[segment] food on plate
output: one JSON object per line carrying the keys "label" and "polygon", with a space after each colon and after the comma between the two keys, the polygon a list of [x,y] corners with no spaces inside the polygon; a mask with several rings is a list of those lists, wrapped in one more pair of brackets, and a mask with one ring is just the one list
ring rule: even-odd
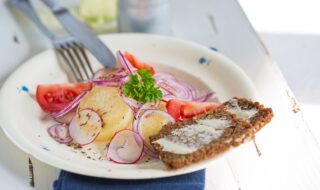
{"label": "food on plate", "polygon": [[253,102],[249,100],[242,98],[234,98],[224,103],[225,108],[226,107],[227,111],[235,115],[242,120],[244,120],[249,123],[250,123],[252,127],[255,132],[259,131],[262,127],[269,123],[272,117],[273,117],[273,113],[271,108],[266,108],[262,105],[257,102]]}
{"label": "food on plate", "polygon": [[137,162],[142,157],[144,148],[143,141],[142,137],[137,133],[134,132],[130,130],[122,130],[118,132],[117,132],[112,139],[111,143],[109,145],[107,150],[106,157],[107,159],[116,163],[123,164],[132,164]]}
{"label": "food on plate", "polygon": [[133,118],[133,112],[130,108],[122,99],[119,93],[119,89],[114,87],[98,86],[94,86],[91,91],[88,92],[82,99],[79,105],[79,110],[82,110],[88,108],[96,111],[102,119],[102,127],[99,135],[96,140],[99,141],[104,141],[107,143],[110,141],[112,137],[117,131],[130,128],[132,124]]}
{"label": "food on plate", "polygon": [[141,135],[144,141],[145,148],[145,152],[150,156],[155,157],[159,157],[154,152],[152,147],[150,143],[149,137],[156,134],[160,131],[163,126],[169,123],[175,123],[174,119],[170,114],[165,111],[158,109],[145,109],[143,106],[136,114],[135,118],[139,118],[139,120],[135,120],[133,124],[133,130]]}
{"label": "food on plate", "polygon": [[[57,123],[47,129],[49,135],[58,143],[78,148],[97,147],[104,159],[120,164],[133,164],[139,161],[146,155],[155,158],[160,158],[169,168],[179,168],[215,155],[241,143],[245,140],[251,139],[258,130],[270,121],[272,112],[261,105],[244,99],[233,99],[223,104],[211,100],[216,96],[215,92],[208,92],[201,94],[191,85],[178,79],[172,74],[162,71],[158,71],[153,67],[130,53],[117,51],[118,67],[114,68],[103,68],[97,71],[91,80],[85,83],[38,85],[36,95],[36,99],[40,107],[52,117]],[[192,146],[176,144],[169,139],[182,141],[178,143],[190,143],[183,140],[192,140]],[[221,145],[221,139],[225,139],[225,144]],[[196,131],[196,135],[191,134]]]}
{"label": "food on plate", "polygon": [[199,115],[187,120],[173,124],[168,124],[161,129],[158,134],[150,137],[151,144],[159,155],[162,162],[170,169],[178,169],[219,155],[228,150],[254,138],[255,133],[269,122],[270,122],[273,115],[271,108],[266,108],[257,102],[253,102],[247,99],[233,98],[210,112]]}
{"label": "food on plate", "polygon": [[48,128],[48,132],[50,136],[58,142],[62,144],[66,144],[71,142],[72,141],[72,137],[70,136],[68,126],[65,124],[58,123],[60,124],[56,124]]}
{"label": "food on plate", "polygon": [[150,70],[152,75],[156,74],[155,73],[155,69],[151,66],[145,63],[141,60],[135,56],[128,52],[125,52],[124,55],[127,60],[132,64],[132,66],[138,69],[143,69]]}
{"label": "food on plate", "polygon": [[74,84],[64,84],[42,85],[38,85],[37,88],[36,95],[36,99],[38,103],[42,109],[43,110],[47,112],[55,112],[59,111],[65,107],[74,99],[83,92],[91,89],[92,85],[92,83],[76,83]]}
{"label": "food on plate", "polygon": [[195,102],[190,102],[174,99],[170,99],[172,100],[169,100],[166,106],[169,114],[171,114],[175,119],[177,121],[188,118],[191,118],[197,115],[201,114],[218,107],[219,105],[220,107],[220,103],[214,102],[201,102],[203,103]]}
{"label": "food on plate", "polygon": [[160,89],[154,85],[155,81],[155,80],[152,76],[150,70],[142,69],[138,70],[136,75],[130,75],[129,77],[129,81],[125,83],[124,84],[123,88],[123,92],[125,96],[136,100],[136,101],[144,103],[148,102],[152,102],[161,101],[162,99],[162,93]]}
{"label": "food on plate", "polygon": [[74,116],[69,125],[69,133],[73,140],[73,141],[78,143],[82,146],[92,143],[97,137],[100,134],[102,126],[102,120],[100,116],[95,110],[87,108],[78,111],[76,115]]}

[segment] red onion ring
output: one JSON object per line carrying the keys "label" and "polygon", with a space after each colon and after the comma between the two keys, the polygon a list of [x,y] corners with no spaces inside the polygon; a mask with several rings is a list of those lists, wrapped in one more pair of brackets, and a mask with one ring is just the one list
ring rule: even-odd
{"label": "red onion ring", "polygon": [[97,78],[92,80],[93,83],[99,86],[117,87],[121,86],[120,85],[119,83],[122,83],[128,81],[128,74],[123,71],[125,70],[121,69],[110,69],[114,71],[107,71],[109,70],[105,68],[101,71],[98,72],[103,73],[99,75],[103,75],[103,77]]}
{"label": "red onion ring", "polygon": [[47,129],[48,132],[51,137],[56,141],[61,144],[67,144],[71,142],[72,140],[72,138],[69,133],[68,126],[65,124],[55,124]]}
{"label": "red onion ring", "polygon": [[175,92],[172,88],[168,87],[168,85],[164,82],[159,82],[161,83],[157,84],[162,92],[164,96],[165,95],[170,95],[168,94],[173,95],[174,95]]}
{"label": "red onion ring", "polygon": [[115,76],[115,77],[107,79],[96,79],[92,80],[93,83],[98,82],[118,82],[123,78],[127,76]]}
{"label": "red onion ring", "polygon": [[60,124],[56,124],[52,126],[47,129],[49,135],[54,138],[57,136],[56,131],[55,129],[57,125],[62,125]]}
{"label": "red onion ring", "polygon": [[192,99],[194,100],[192,101],[199,102],[205,102],[210,98],[214,97],[216,93],[214,92],[209,92],[204,95],[200,97]]}
{"label": "red onion ring", "polygon": [[143,104],[135,114],[134,117],[134,121],[132,126],[134,129],[136,125],[137,126],[138,123],[134,123],[134,122],[139,120],[141,114],[145,111],[150,109],[154,109],[158,107],[160,105],[160,101],[159,101],[155,103],[147,103]]}
{"label": "red onion ring", "polygon": [[170,94],[166,95],[165,95],[162,97],[163,101],[167,102],[168,101],[172,99],[179,99],[175,96]]}
{"label": "red onion ring", "polygon": [[192,89],[188,88],[184,85],[177,81],[173,80],[167,80],[166,83],[166,85],[173,89],[173,95],[180,99],[187,101],[192,101],[194,92],[192,92]]}
{"label": "red onion ring", "polygon": [[105,80],[98,81],[96,80],[92,82],[94,83],[94,84],[99,86],[114,87],[119,87],[119,84],[117,82],[103,81]]}
{"label": "red onion ring", "polygon": [[[140,115],[145,111],[153,107],[153,108],[157,108],[159,106],[160,102],[158,102],[154,105],[151,104],[153,103],[147,103],[141,106],[139,110],[135,113],[134,118],[132,125],[132,128],[134,132],[139,133],[139,131],[138,124],[140,119]],[[153,152],[155,151],[150,150],[150,148],[146,146],[145,147],[144,152],[148,155],[155,158],[158,158],[158,155]]]}
{"label": "red onion ring", "polygon": [[177,80],[175,76],[172,74],[168,72],[159,71],[156,73],[155,74],[153,77],[156,78],[154,79],[158,81],[159,80],[166,80],[170,79],[173,80]]}
{"label": "red onion ring", "polygon": [[61,124],[69,124],[72,119],[76,114],[76,110],[74,108],[73,110],[60,117],[56,118],[53,118],[55,121]]}
{"label": "red onion ring", "polygon": [[75,108],[80,102],[83,97],[87,92],[83,92],[80,94],[65,107],[61,110],[58,112],[51,113],[51,118],[52,116],[55,120],[56,119],[60,117],[63,116]]}
{"label": "red onion ring", "polygon": [[134,68],[128,60],[127,61],[123,54],[119,49],[117,52],[117,56],[119,61],[123,68],[129,72],[129,74],[133,74],[135,69]]}
{"label": "red onion ring", "polygon": [[[175,79],[170,78],[168,79],[162,79],[162,78],[157,80],[157,84],[162,92],[163,92],[163,101],[167,101],[171,99],[178,99],[186,101],[190,101],[203,102],[207,101],[210,98],[215,95],[215,92],[209,92],[204,95],[200,97],[197,97],[197,92],[194,87],[189,84],[185,82],[179,81]],[[163,75],[165,76],[169,75],[170,77],[170,74],[166,74],[168,75]]]}
{"label": "red onion ring", "polygon": [[129,81],[129,76],[125,76],[124,78],[123,76],[120,80],[121,83],[125,83]]}
{"label": "red onion ring", "polygon": [[197,92],[195,88],[189,84],[185,82],[180,82],[180,84],[184,87],[186,87],[184,88],[188,90],[187,91],[191,94],[192,100],[197,96],[196,93]]}
{"label": "red onion ring", "polygon": [[120,95],[123,101],[129,106],[132,111],[136,112],[136,111],[141,105],[140,103],[131,98],[125,97],[126,96],[121,93]]}
{"label": "red onion ring", "polygon": [[92,80],[107,80],[111,78],[123,76],[121,75],[124,75],[120,73],[124,73],[126,76],[126,74],[122,68],[102,68],[98,70],[94,73]]}

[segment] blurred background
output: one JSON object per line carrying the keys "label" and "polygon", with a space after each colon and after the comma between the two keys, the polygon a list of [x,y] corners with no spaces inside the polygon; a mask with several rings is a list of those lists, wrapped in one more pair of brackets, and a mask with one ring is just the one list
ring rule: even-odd
{"label": "blurred background", "polygon": [[305,118],[314,134],[320,140],[320,131],[319,124],[317,120],[320,112],[320,27],[319,23],[320,13],[320,0],[238,0],[251,23],[261,38],[266,47],[269,51],[272,58],[276,61],[294,94],[299,102]]}

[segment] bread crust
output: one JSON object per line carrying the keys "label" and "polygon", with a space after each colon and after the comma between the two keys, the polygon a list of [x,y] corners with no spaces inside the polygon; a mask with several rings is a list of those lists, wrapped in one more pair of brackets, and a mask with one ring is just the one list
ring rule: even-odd
{"label": "bread crust", "polygon": [[[263,105],[258,102],[254,102],[247,99],[243,98],[234,97],[233,99],[236,99],[241,109],[246,110],[254,108],[259,111],[253,117],[248,120],[245,120],[245,121],[250,123],[256,132],[257,132],[268,123],[270,122],[273,116],[273,112],[271,108],[265,108],[264,105]],[[223,104],[227,109],[229,105],[230,107],[230,101],[228,101]]]}

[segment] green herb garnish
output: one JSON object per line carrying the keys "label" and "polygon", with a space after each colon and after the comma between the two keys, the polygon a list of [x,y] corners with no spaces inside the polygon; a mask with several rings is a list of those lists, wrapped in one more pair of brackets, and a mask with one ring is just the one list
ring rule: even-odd
{"label": "green herb garnish", "polygon": [[130,81],[126,83],[125,82],[123,91],[125,96],[135,99],[137,101],[145,103],[148,102],[154,102],[158,101],[162,99],[162,94],[161,90],[157,87],[154,86],[155,80],[152,76],[151,70],[141,69],[136,72],[138,73],[134,75],[130,75],[129,80]]}

